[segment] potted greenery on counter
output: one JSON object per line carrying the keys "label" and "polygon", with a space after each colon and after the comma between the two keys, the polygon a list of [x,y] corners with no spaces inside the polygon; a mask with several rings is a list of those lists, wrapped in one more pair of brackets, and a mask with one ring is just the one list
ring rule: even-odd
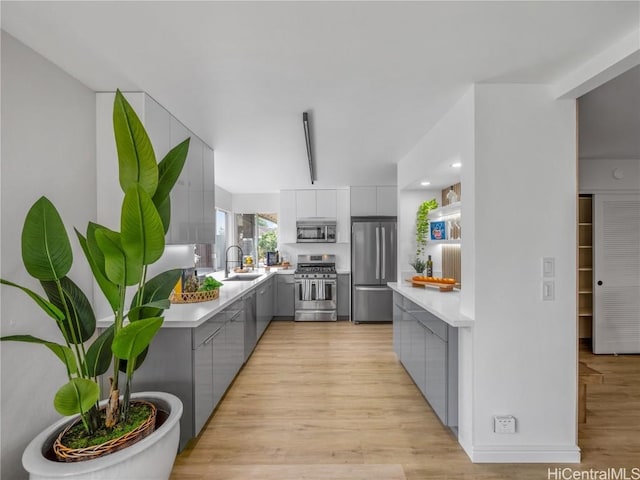
{"label": "potted greenery on counter", "polygon": [[[67,382],[60,387],[53,400],[54,407],[62,416],[78,415],[76,436],[81,436],[84,447],[69,447],[61,434],[56,441],[63,447],[55,450],[60,461],[74,462],[88,458],[95,459],[107,453],[117,460],[130,454],[111,453],[148,436],[156,424],[145,415],[138,423],[148,423],[142,427],[132,422],[131,386],[135,371],[141,364],[153,338],[163,323],[163,310],[169,308],[169,296],[180,275],[180,270],[167,271],[147,280],[147,268],[162,256],[170,220],[170,193],[184,165],[188,151],[189,139],[176,146],[158,164],[149,138],[140,120],[121,92],[117,90],[114,101],[113,122],[118,157],[119,183],[124,193],[119,232],[91,222],[84,233],[74,230],[95,279],[113,311],[113,324],[95,338],[96,320],[90,301],[80,288],[67,276],[73,263],[72,248],[63,222],[54,205],[45,197],[38,198],[27,214],[22,232],[22,259],[27,272],[42,284],[44,296],[4,279],[0,283],[22,290],[56,323],[61,333],[60,340],[47,340],[28,335],[2,336],[1,341],[18,341],[44,345],[60,360],[67,376]],[[25,452],[22,463],[36,478],[58,478],[52,474],[59,471],[66,478],[75,478],[52,461],[37,468],[46,473],[34,473],[26,463],[35,461]],[[108,372],[112,368],[110,390],[100,409],[101,392],[98,377]],[[127,306],[127,287],[135,287],[136,293]],[[168,475],[177,449],[177,436],[175,440]],[[178,399],[174,397],[161,405],[164,409]],[[132,437],[122,442],[117,431]],[[86,472],[94,468],[85,465],[75,470]],[[181,415],[182,407],[178,400],[175,414]],[[127,470],[125,477],[132,478],[133,470]],[[156,478],[165,478],[165,473],[158,473]],[[104,478],[93,472],[91,478]],[[35,446],[43,451],[48,446]],[[148,430],[136,433],[141,428]]]}

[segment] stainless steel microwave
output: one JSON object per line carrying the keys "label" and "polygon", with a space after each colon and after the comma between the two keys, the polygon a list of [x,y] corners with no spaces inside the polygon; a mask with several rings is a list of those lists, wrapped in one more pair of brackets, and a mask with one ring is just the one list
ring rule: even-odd
{"label": "stainless steel microwave", "polygon": [[299,220],[296,222],[297,232],[296,238],[297,243],[336,243],[336,221],[328,219],[311,219],[309,220]]}

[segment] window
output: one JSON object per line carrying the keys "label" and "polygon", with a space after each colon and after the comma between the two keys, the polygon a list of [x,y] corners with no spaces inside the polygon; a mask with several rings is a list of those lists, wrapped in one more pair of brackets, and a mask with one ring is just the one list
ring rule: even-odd
{"label": "window", "polygon": [[225,254],[227,246],[228,219],[229,216],[227,212],[216,208],[216,229],[215,244],[214,267],[216,271],[224,270]]}
{"label": "window", "polygon": [[277,214],[261,214],[236,214],[235,218],[236,222],[236,242],[242,249],[245,257],[250,256],[257,261],[257,265],[264,265],[266,262],[266,253],[275,251],[277,248]]}

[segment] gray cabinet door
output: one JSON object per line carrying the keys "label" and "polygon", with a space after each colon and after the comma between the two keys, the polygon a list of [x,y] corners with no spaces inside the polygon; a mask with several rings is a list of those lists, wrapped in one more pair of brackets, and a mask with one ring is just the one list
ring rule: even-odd
{"label": "gray cabinet door", "polygon": [[410,343],[410,368],[409,372],[419,390],[424,394],[425,388],[425,356],[425,330],[422,325],[415,317],[411,316],[410,328],[409,332],[410,336],[409,345]]}
{"label": "gray cabinet door", "polygon": [[220,329],[207,339],[194,350],[194,417],[195,435],[199,434],[215,406],[214,399],[213,370],[213,352],[212,345],[214,337],[220,334]]}
{"label": "gray cabinet door", "polygon": [[275,316],[282,317],[294,317],[294,282],[293,275],[282,274],[276,276],[276,299],[277,297]]}
{"label": "gray cabinet door", "polygon": [[404,298],[394,291],[393,296],[393,348],[396,355],[399,360],[402,356],[401,352],[402,344],[401,338],[402,336],[402,298]]}
{"label": "gray cabinet door", "polygon": [[256,306],[256,295],[254,291],[243,297],[244,330],[244,351],[243,364],[247,360],[252,353],[257,342],[257,329]]}
{"label": "gray cabinet door", "polygon": [[212,362],[213,366],[212,370],[213,378],[213,409],[217,406],[230,384],[228,372],[231,370],[228,366],[228,355],[227,340],[229,325],[227,322],[221,329],[217,335],[215,335],[212,341]]}
{"label": "gray cabinet door", "polygon": [[245,332],[243,311],[241,310],[234,315],[229,323],[229,335],[227,338],[227,343],[229,350],[229,384],[231,382],[242,366],[244,362],[244,342]]}
{"label": "gray cabinet door", "polygon": [[273,315],[273,277],[257,287],[256,295],[257,329],[256,335],[258,339],[261,337],[268,325]]}
{"label": "gray cabinet door", "polygon": [[425,347],[426,359],[425,396],[433,409],[443,423],[448,425],[447,416],[447,343],[436,335],[429,329],[425,326],[422,327],[426,333],[426,349]]}
{"label": "gray cabinet door", "polygon": [[350,274],[338,274],[337,303],[337,313],[339,317],[344,317],[348,318],[350,313]]}

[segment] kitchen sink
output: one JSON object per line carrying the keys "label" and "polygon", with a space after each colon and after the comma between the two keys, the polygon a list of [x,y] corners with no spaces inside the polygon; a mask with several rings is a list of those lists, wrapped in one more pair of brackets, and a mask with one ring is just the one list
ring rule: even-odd
{"label": "kitchen sink", "polygon": [[222,279],[223,282],[234,281],[251,281],[256,279],[262,276],[264,274],[240,274],[230,277],[229,277]]}

